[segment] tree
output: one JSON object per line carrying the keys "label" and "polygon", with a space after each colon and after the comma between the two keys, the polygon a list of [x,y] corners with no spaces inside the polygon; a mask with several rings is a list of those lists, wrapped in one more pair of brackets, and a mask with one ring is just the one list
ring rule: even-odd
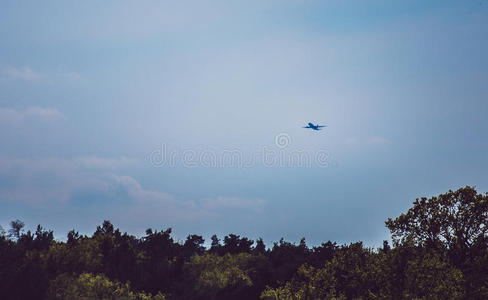
{"label": "tree", "polygon": [[256,277],[260,269],[267,268],[265,256],[259,255],[253,255],[246,253],[241,253],[233,255],[228,253],[222,256],[215,254],[194,255],[191,259],[185,266],[185,272],[186,288],[178,299],[200,299],[204,300],[223,299],[256,299],[262,291],[254,289],[255,281],[264,279]]}
{"label": "tree", "polygon": [[143,258],[140,265],[143,270],[141,277],[141,288],[152,293],[156,293],[159,291],[167,291],[172,283],[173,273],[172,273],[174,265],[172,262],[177,253],[178,245],[174,243],[174,241],[171,235],[172,230],[169,228],[163,231],[153,231],[149,228],[146,232],[147,235],[142,239],[141,250],[143,250]]}
{"label": "tree", "polygon": [[[457,269],[448,261],[444,259],[439,253],[431,251],[417,256],[408,262],[405,272],[405,287],[403,295],[404,299],[465,299],[464,291],[462,286],[463,280],[463,275],[461,271]],[[476,299],[470,297],[467,299]]]}
{"label": "tree", "polygon": [[97,226],[96,233],[97,234],[102,234],[109,235],[114,233],[114,227],[112,223],[108,220],[104,220],[102,226]]}
{"label": "tree", "polygon": [[253,250],[254,253],[261,254],[265,254],[266,252],[266,247],[262,239],[263,238],[258,238],[256,242],[256,244]]}
{"label": "tree", "polygon": [[409,209],[407,213],[401,215],[394,220],[390,218],[385,222],[392,234],[393,239],[397,243],[404,241],[408,239],[419,245],[428,246],[435,246],[440,245],[455,252],[460,256],[468,254],[468,250],[474,246],[486,244],[487,240],[488,224],[488,195],[478,194],[474,188],[468,186],[428,199],[424,197],[420,199],[416,199],[413,207]]}
{"label": "tree", "polygon": [[40,224],[37,227],[35,235],[34,243],[34,247],[39,250],[48,250],[51,244],[54,240],[53,231],[49,230],[49,231],[44,230]]}
{"label": "tree", "polygon": [[232,234],[228,234],[230,235],[224,237],[224,245],[223,247],[224,253],[228,253],[235,254],[244,252],[246,253],[250,253],[251,251],[251,247],[254,242],[245,237],[242,238],[241,239],[239,235]]}
{"label": "tree", "polygon": [[478,194],[474,187],[467,186],[456,191],[451,190],[436,197],[416,199],[412,208],[395,219],[388,219],[385,224],[391,232],[394,243],[397,246],[410,243],[417,246],[427,248],[442,255],[447,255],[454,266],[463,272],[465,285],[466,297],[470,299],[485,299],[488,295],[488,290],[486,286],[488,282],[488,268],[478,269],[480,265],[488,266],[488,194]]}
{"label": "tree", "polygon": [[74,229],[69,232],[68,231],[67,238],[67,245],[72,246],[76,246],[78,243],[80,239],[80,236],[78,231],[75,231]]}
{"label": "tree", "polygon": [[14,221],[11,221],[10,226],[11,224],[11,228],[9,231],[9,236],[14,238],[17,239],[19,238],[22,231],[25,225],[25,223],[18,219]]}
{"label": "tree", "polygon": [[212,243],[211,241],[210,253],[216,253],[220,255],[221,253],[222,255],[222,246],[220,243],[220,239],[215,234],[211,236]]}
{"label": "tree", "polygon": [[205,250],[205,248],[203,245],[205,240],[204,240],[202,236],[196,235],[188,235],[186,240],[183,246],[183,255],[185,259],[189,259],[191,257],[196,254],[199,255],[203,254]]}
{"label": "tree", "polygon": [[309,256],[308,262],[312,265],[312,266],[317,267],[323,266],[324,263],[332,259],[338,248],[337,244],[330,241],[329,241],[325,243],[323,243],[317,247],[313,247]]}
{"label": "tree", "polygon": [[307,261],[307,257],[309,253],[309,249],[304,244],[304,240],[298,245],[286,242],[282,237],[278,243],[274,243],[273,247],[269,254],[269,259],[272,266],[272,279],[275,281],[286,281],[290,279],[300,266]]}
{"label": "tree", "polygon": [[88,273],[83,273],[78,276],[73,276],[66,274],[62,274],[58,276],[53,280],[50,283],[46,298],[49,300],[66,299],[78,300],[86,299],[103,300],[107,299],[146,300],[162,300],[166,299],[165,296],[160,293],[154,296],[150,294],[145,294],[140,292],[136,292],[132,290],[129,283],[124,284],[117,281],[112,281],[104,275],[96,275]]}
{"label": "tree", "polygon": [[324,299],[331,300],[342,300],[347,298],[341,293],[336,291],[337,280],[335,279],[331,262],[328,262],[324,268],[316,269],[313,267],[306,264],[301,266],[291,280],[287,282],[283,285],[275,288],[267,287],[266,288],[261,295],[261,299],[272,300],[307,300],[311,299],[318,300]]}

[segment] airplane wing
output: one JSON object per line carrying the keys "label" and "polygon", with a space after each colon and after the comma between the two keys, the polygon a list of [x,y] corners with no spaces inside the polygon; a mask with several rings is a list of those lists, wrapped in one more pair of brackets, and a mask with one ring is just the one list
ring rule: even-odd
{"label": "airplane wing", "polygon": [[318,125],[317,127],[319,128],[326,127],[326,125]]}

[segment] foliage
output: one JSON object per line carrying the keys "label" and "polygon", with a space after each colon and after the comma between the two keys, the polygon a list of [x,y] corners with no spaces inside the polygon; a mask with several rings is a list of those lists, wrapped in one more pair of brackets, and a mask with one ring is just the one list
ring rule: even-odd
{"label": "foliage", "polygon": [[212,254],[197,255],[192,257],[191,261],[185,266],[185,272],[190,280],[193,284],[193,289],[189,291],[191,293],[185,298],[192,299],[217,299],[217,296],[225,294],[231,299],[235,299],[235,296],[242,294],[245,289],[253,285],[250,275],[252,271],[252,255],[242,253],[236,255],[226,254],[223,256]]}
{"label": "foliage", "polygon": [[408,243],[430,249],[440,255],[446,255],[450,262],[463,273],[465,280],[465,290],[469,299],[488,299],[487,287],[488,277],[488,268],[479,268],[480,265],[488,266],[486,254],[488,242],[488,194],[481,195],[472,187],[467,186],[456,191],[449,191],[436,197],[416,199],[412,208],[395,219],[387,219],[386,226],[390,229],[394,242],[399,245]]}
{"label": "foliage", "polygon": [[287,282],[283,285],[273,289],[269,287],[262,293],[261,298],[264,299],[274,300],[281,299],[285,300],[324,299],[346,299],[342,293],[337,293],[336,289],[337,285],[337,281],[330,267],[330,262],[327,262],[325,268],[317,269],[307,264],[302,265],[297,271],[293,279]]}
{"label": "foliage", "polygon": [[116,281],[110,281],[105,275],[96,275],[89,273],[83,273],[78,276],[73,276],[66,274],[61,274],[51,281],[49,287],[46,298],[50,300],[62,300],[66,299],[79,300],[85,299],[102,300],[116,299],[133,300],[163,300],[166,298],[160,293],[155,296],[152,296],[144,293],[132,291],[129,283],[122,284]]}
{"label": "foliage", "polygon": [[488,223],[488,195],[484,195],[478,194],[474,188],[468,186],[455,191],[450,191],[447,193],[428,199],[424,197],[415,201],[414,206],[394,220],[390,219],[386,220],[386,225],[391,231],[395,241],[408,239],[412,241],[426,245],[433,245],[440,244],[445,247],[461,253],[465,254],[469,248],[487,241]]}
{"label": "foliage", "polygon": [[479,194],[470,186],[435,197],[417,199],[407,212],[394,219],[387,219],[386,224],[392,233],[393,247],[386,240],[380,249],[365,248],[361,242],[340,246],[331,241],[309,248],[303,238],[298,245],[282,239],[267,249],[262,239],[252,240],[238,235],[230,234],[220,239],[215,235],[211,237],[211,248],[205,249],[203,236],[191,234],[181,243],[173,240],[171,228],[160,230],[147,229],[145,236],[139,238],[119,231],[110,221],[104,221],[91,236],[81,235],[73,229],[68,233],[66,242],[56,241],[52,231],[46,230],[39,225],[34,232],[24,229],[24,223],[19,220],[12,221],[7,235],[0,227],[0,294],[2,299],[160,299],[176,300],[203,299],[207,300],[232,299],[419,299],[488,299],[488,196]]}

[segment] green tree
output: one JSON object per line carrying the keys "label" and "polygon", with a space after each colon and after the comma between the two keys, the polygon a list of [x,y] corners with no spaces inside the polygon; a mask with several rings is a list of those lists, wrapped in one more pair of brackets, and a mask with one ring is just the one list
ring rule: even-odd
{"label": "green tree", "polygon": [[200,255],[204,253],[205,252],[205,248],[203,245],[205,241],[202,236],[196,235],[188,235],[183,247],[182,252],[183,250],[183,255],[187,260],[194,255]]}
{"label": "green tree", "polygon": [[0,226],[0,238],[4,239],[6,235],[5,231],[1,225]]}
{"label": "green tree", "polygon": [[215,254],[194,255],[191,259],[185,266],[186,281],[185,286],[189,287],[182,294],[182,299],[256,299],[259,295],[260,291],[253,288],[255,282],[264,280],[258,276],[267,266],[265,257],[261,255],[254,255],[246,253],[235,254],[237,255],[226,254],[222,256]]}
{"label": "green tree", "polygon": [[294,275],[291,280],[276,288],[268,287],[261,296],[264,299],[298,299],[302,300],[323,299],[392,299],[389,296],[388,273],[387,262],[384,255],[371,252],[371,250],[363,248],[362,243],[359,242],[343,247],[337,251],[332,259],[324,263],[321,268],[316,268],[307,264],[302,265]]}
{"label": "green tree", "polygon": [[15,239],[18,239],[20,236],[25,225],[23,221],[16,219],[18,220],[12,221],[11,220],[10,226],[11,224],[11,228],[9,231],[9,236]]}
{"label": "green tree", "polygon": [[467,186],[456,191],[449,191],[436,197],[416,199],[413,206],[405,213],[394,219],[388,219],[385,224],[391,231],[393,240],[396,245],[411,243],[415,245],[431,249],[441,255],[447,255],[451,263],[463,273],[465,285],[466,297],[470,299],[488,299],[488,292],[486,286],[488,279],[488,268],[479,269],[479,265],[488,266],[487,254],[488,248],[488,194],[481,195],[472,187]]}
{"label": "green tree", "polygon": [[166,230],[162,231],[154,231],[149,228],[146,232],[146,236],[142,238],[141,244],[139,250],[141,251],[139,255],[141,263],[140,265],[141,271],[140,283],[137,287],[156,294],[159,291],[168,291],[171,285],[175,266],[179,267],[181,264],[175,264],[173,259],[178,253],[180,245],[176,244],[171,236],[171,227]]}
{"label": "green tree", "polygon": [[333,300],[346,299],[344,295],[336,291],[337,283],[333,270],[332,262],[326,263],[324,268],[318,269],[315,268],[306,264],[302,265],[292,279],[281,286],[275,288],[267,287],[261,295],[261,299],[272,300]]}
{"label": "green tree", "polygon": [[132,290],[129,283],[124,284],[117,281],[112,281],[104,275],[96,275],[89,273],[83,273],[78,276],[74,276],[67,274],[62,274],[58,276],[50,282],[46,299],[51,300],[63,300],[67,299],[74,300],[117,300],[121,299],[126,300],[162,300],[166,299],[165,296],[159,293],[154,296],[140,292],[136,292]]}
{"label": "green tree", "polygon": [[253,252],[259,254],[265,254],[266,252],[266,247],[262,238],[258,238],[256,242],[256,244],[253,249]]}
{"label": "green tree", "polygon": [[254,241],[247,239],[249,238],[243,237],[242,238],[238,235],[232,234],[228,234],[230,235],[224,237],[224,241],[223,252],[226,253],[235,254],[244,252],[246,253],[250,253],[251,251],[251,246],[253,245]]}
{"label": "green tree", "polygon": [[485,245],[488,240],[488,194],[484,195],[478,193],[474,188],[467,186],[456,191],[450,191],[437,197],[416,199],[413,206],[405,213],[393,220],[390,218],[385,222],[392,234],[392,237],[397,244],[408,239],[419,245],[430,246],[434,246],[441,245],[448,249],[452,250],[456,255],[469,255],[469,250],[474,247],[480,245]]}
{"label": "green tree", "polygon": [[405,272],[406,284],[403,296],[404,299],[436,299],[440,300],[447,299],[464,299],[463,278],[462,272],[454,267],[450,262],[442,258],[441,254],[434,252],[429,252],[418,256],[414,259],[409,261]]}

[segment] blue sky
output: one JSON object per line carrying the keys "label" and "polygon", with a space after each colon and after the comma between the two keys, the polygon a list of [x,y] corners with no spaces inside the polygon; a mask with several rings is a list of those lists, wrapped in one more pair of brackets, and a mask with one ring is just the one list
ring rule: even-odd
{"label": "blue sky", "polygon": [[[467,185],[475,185],[480,192],[487,193],[488,141],[488,3],[484,1],[292,1],[82,1],[0,1],[0,224],[7,229],[9,220],[20,218],[31,228],[39,223],[53,230],[61,240],[72,227],[89,234],[106,218],[122,230],[139,235],[147,228],[173,228],[178,240],[193,232],[207,237],[235,233],[254,238],[262,236],[268,245],[282,237],[293,242],[304,236],[311,245],[328,240],[348,242],[362,240],[373,247],[389,236],[383,221],[406,211],[416,197],[431,196]],[[300,128],[309,122],[329,125],[324,131],[312,132]],[[298,153],[309,160],[304,164],[290,163],[290,158]],[[234,155],[246,164],[222,164],[223,159]],[[285,145],[277,144],[277,137],[285,139]],[[158,155],[164,151],[166,155],[164,164]],[[266,154],[275,160],[262,161]],[[174,164],[165,161],[172,155]]]}

